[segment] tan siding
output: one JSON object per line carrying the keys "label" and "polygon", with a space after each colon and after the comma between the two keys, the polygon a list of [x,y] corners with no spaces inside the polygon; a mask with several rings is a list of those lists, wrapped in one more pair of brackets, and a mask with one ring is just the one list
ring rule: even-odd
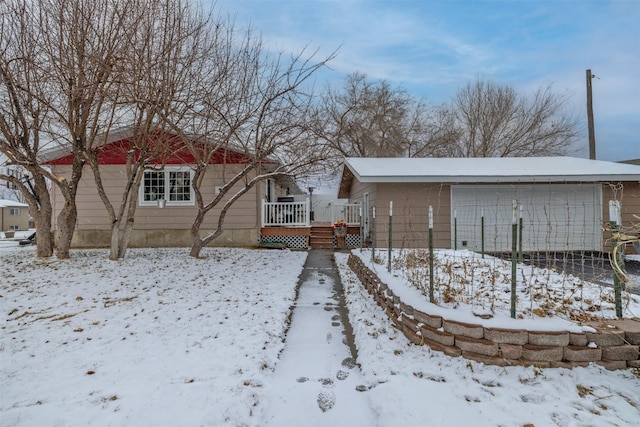
{"label": "tan siding", "polygon": [[[609,224],[609,200],[619,200],[621,205],[622,227],[630,229],[633,224],[640,224],[640,218],[634,217],[634,215],[640,216],[640,182],[624,182],[622,183],[611,183],[603,184],[603,218],[604,222],[603,227],[604,231],[603,233],[604,251],[609,252],[611,249],[611,233],[607,231]],[[627,248],[627,253],[635,253],[635,249],[629,244]]]}
{"label": "tan siding", "polygon": [[[136,206],[135,230],[153,230],[162,229],[189,230],[197,213],[196,206],[168,206],[162,209],[155,206]],[[77,193],[78,221],[78,230],[109,230],[110,221],[106,210],[97,192],[92,172],[89,168],[85,168]],[[241,197],[226,214],[224,229],[256,229],[259,225],[259,209],[258,196],[261,190],[255,186]],[[126,176],[124,166],[116,165],[101,166],[102,181],[107,195],[117,212],[119,208],[122,191],[126,183]],[[224,169],[217,164],[206,174],[202,187],[202,192],[206,203],[213,198],[216,186],[222,186],[232,175],[239,165],[228,166]],[[207,214],[201,229],[214,229],[217,225],[218,219],[223,205],[230,197],[243,187],[245,182],[241,181],[235,185],[224,199]],[[54,206],[54,219],[63,207],[64,200],[56,186],[53,187]],[[71,166],[54,166],[54,172],[60,176],[70,176]]]}
{"label": "tan siding", "polygon": [[363,199],[365,193],[369,193],[370,202],[373,207],[376,196],[376,184],[366,183],[362,183],[354,179],[349,199],[350,203],[361,202]]}
{"label": "tan siding", "polygon": [[29,229],[29,207],[18,207],[20,210],[20,215],[10,215],[12,207],[6,207],[4,208],[0,208],[0,231],[8,231],[13,226],[19,226],[19,230],[23,231]]}
{"label": "tan siding", "polygon": [[388,227],[389,202],[393,200],[393,247],[428,248],[428,206],[432,205],[434,212],[434,248],[451,248],[450,221],[450,186],[446,184],[428,184],[413,183],[409,184],[378,184],[376,204],[376,219],[377,239],[376,246],[388,246]]}

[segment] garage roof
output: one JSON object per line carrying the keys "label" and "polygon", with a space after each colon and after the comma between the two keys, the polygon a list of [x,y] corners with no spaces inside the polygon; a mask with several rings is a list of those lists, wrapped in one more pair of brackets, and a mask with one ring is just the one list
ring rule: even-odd
{"label": "garage roof", "polygon": [[640,166],[635,165],[570,157],[503,157],[501,158],[345,158],[344,180],[349,171],[359,182],[441,182],[460,183],[473,182],[496,183],[529,182],[587,182],[610,181],[633,181],[640,180]]}

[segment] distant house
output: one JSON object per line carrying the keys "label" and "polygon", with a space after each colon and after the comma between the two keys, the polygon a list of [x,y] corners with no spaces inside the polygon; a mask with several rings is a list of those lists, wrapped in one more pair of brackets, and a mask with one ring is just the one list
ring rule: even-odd
{"label": "distant house", "polygon": [[[191,246],[190,229],[196,215],[195,196],[191,184],[194,174],[192,167],[196,159],[185,149],[178,149],[158,161],[159,169],[145,171],[139,190],[139,198],[135,216],[134,232],[130,241],[130,247]],[[264,180],[256,185],[239,199],[227,213],[223,233],[213,244],[221,246],[239,246],[258,244],[261,222],[261,203],[275,201],[279,197],[299,192],[294,182],[284,177]],[[102,247],[110,245],[110,221],[104,206],[97,192],[92,171],[85,165],[76,200],[78,212],[77,226],[71,245],[77,247]],[[131,131],[127,128],[111,133],[109,137],[99,148],[98,158],[103,182],[108,196],[114,206],[118,207],[126,180],[126,153],[133,148]],[[212,199],[237,171],[245,166],[249,160],[243,152],[220,148],[213,157],[201,188],[206,202]],[[43,163],[51,167],[56,176],[70,176],[73,157],[63,150],[47,153]],[[224,204],[224,200],[207,215],[201,229],[203,233],[215,229],[220,211]],[[52,187],[53,214],[56,219],[65,202],[57,186]],[[158,143],[172,144],[178,141],[175,135],[162,131],[154,136]],[[228,199],[244,184],[240,182],[227,194]],[[265,163],[261,166],[267,170],[276,164]],[[195,141],[196,145],[208,143]]]}
{"label": "distant house", "polygon": [[[22,202],[24,202],[24,198],[22,194],[14,183],[7,180],[0,179],[0,199],[15,200]],[[2,174],[18,178],[23,178],[27,176],[22,167],[14,165],[6,166],[1,164],[5,160],[0,154],[0,174]]]}
{"label": "distant house", "polygon": [[637,165],[640,165],[640,158],[636,159],[632,159],[621,161],[619,162],[621,163]]}
{"label": "distant house", "polygon": [[480,250],[483,245],[486,251],[497,252],[509,251],[511,247],[510,233],[514,215],[514,199],[517,204],[516,223],[522,218],[523,251],[605,251],[609,246],[609,201],[621,202],[623,225],[629,226],[640,212],[640,166],[568,157],[539,157],[531,158],[345,158],[338,196],[361,204],[363,213],[363,234],[370,237],[375,224],[376,246],[385,245],[388,238],[388,218],[391,201],[393,205],[392,237],[395,247],[428,247],[428,208],[432,205],[434,243],[436,247]]}
{"label": "distant house", "polygon": [[29,230],[29,218],[30,220],[28,205],[14,200],[0,199],[0,231],[12,231]]}

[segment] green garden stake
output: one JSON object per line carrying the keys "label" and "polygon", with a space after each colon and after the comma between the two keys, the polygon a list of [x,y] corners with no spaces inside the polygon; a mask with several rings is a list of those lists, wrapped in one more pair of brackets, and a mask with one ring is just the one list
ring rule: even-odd
{"label": "green garden stake", "polygon": [[518,240],[519,244],[518,255],[518,260],[519,262],[523,262],[523,207],[521,204],[519,207],[519,223]]}
{"label": "green garden stake", "polygon": [[388,272],[391,272],[392,250],[392,225],[393,207],[393,203],[394,202],[390,201],[389,210],[389,231],[388,236],[389,234],[388,243],[388,264],[387,266]]}
{"label": "green garden stake", "polygon": [[485,209],[481,208],[481,252],[483,260],[485,256],[485,223],[484,210]]}
{"label": "green garden stake", "polygon": [[429,236],[428,234],[429,242],[429,294],[430,302],[434,304],[434,261],[433,238],[433,210],[432,206],[429,206]]}
{"label": "green garden stake", "polygon": [[457,250],[457,210],[454,210],[454,250]]}
{"label": "green garden stake", "polygon": [[[613,257],[613,250],[618,242],[618,238],[619,224],[621,224],[621,210],[619,201],[609,201],[609,210],[611,234],[612,255]],[[614,292],[616,315],[619,319],[623,317],[622,308],[622,300],[621,296],[624,283],[624,277],[623,279],[615,268],[614,270]],[[617,256],[615,260],[623,269],[624,258],[622,254],[618,251],[615,256]]]}
{"label": "green garden stake", "polygon": [[513,200],[512,230],[512,251],[511,258],[512,262],[511,283],[511,318],[516,318],[516,291],[517,269],[516,271],[517,263],[517,237],[518,227],[516,217],[517,219],[517,200]]}

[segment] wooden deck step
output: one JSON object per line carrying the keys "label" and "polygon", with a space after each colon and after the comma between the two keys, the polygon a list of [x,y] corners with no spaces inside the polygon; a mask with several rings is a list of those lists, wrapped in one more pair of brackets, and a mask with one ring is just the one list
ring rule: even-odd
{"label": "wooden deck step", "polygon": [[310,240],[310,244],[309,242],[311,248],[334,248],[333,237],[333,228],[330,226],[313,226],[311,229]]}

